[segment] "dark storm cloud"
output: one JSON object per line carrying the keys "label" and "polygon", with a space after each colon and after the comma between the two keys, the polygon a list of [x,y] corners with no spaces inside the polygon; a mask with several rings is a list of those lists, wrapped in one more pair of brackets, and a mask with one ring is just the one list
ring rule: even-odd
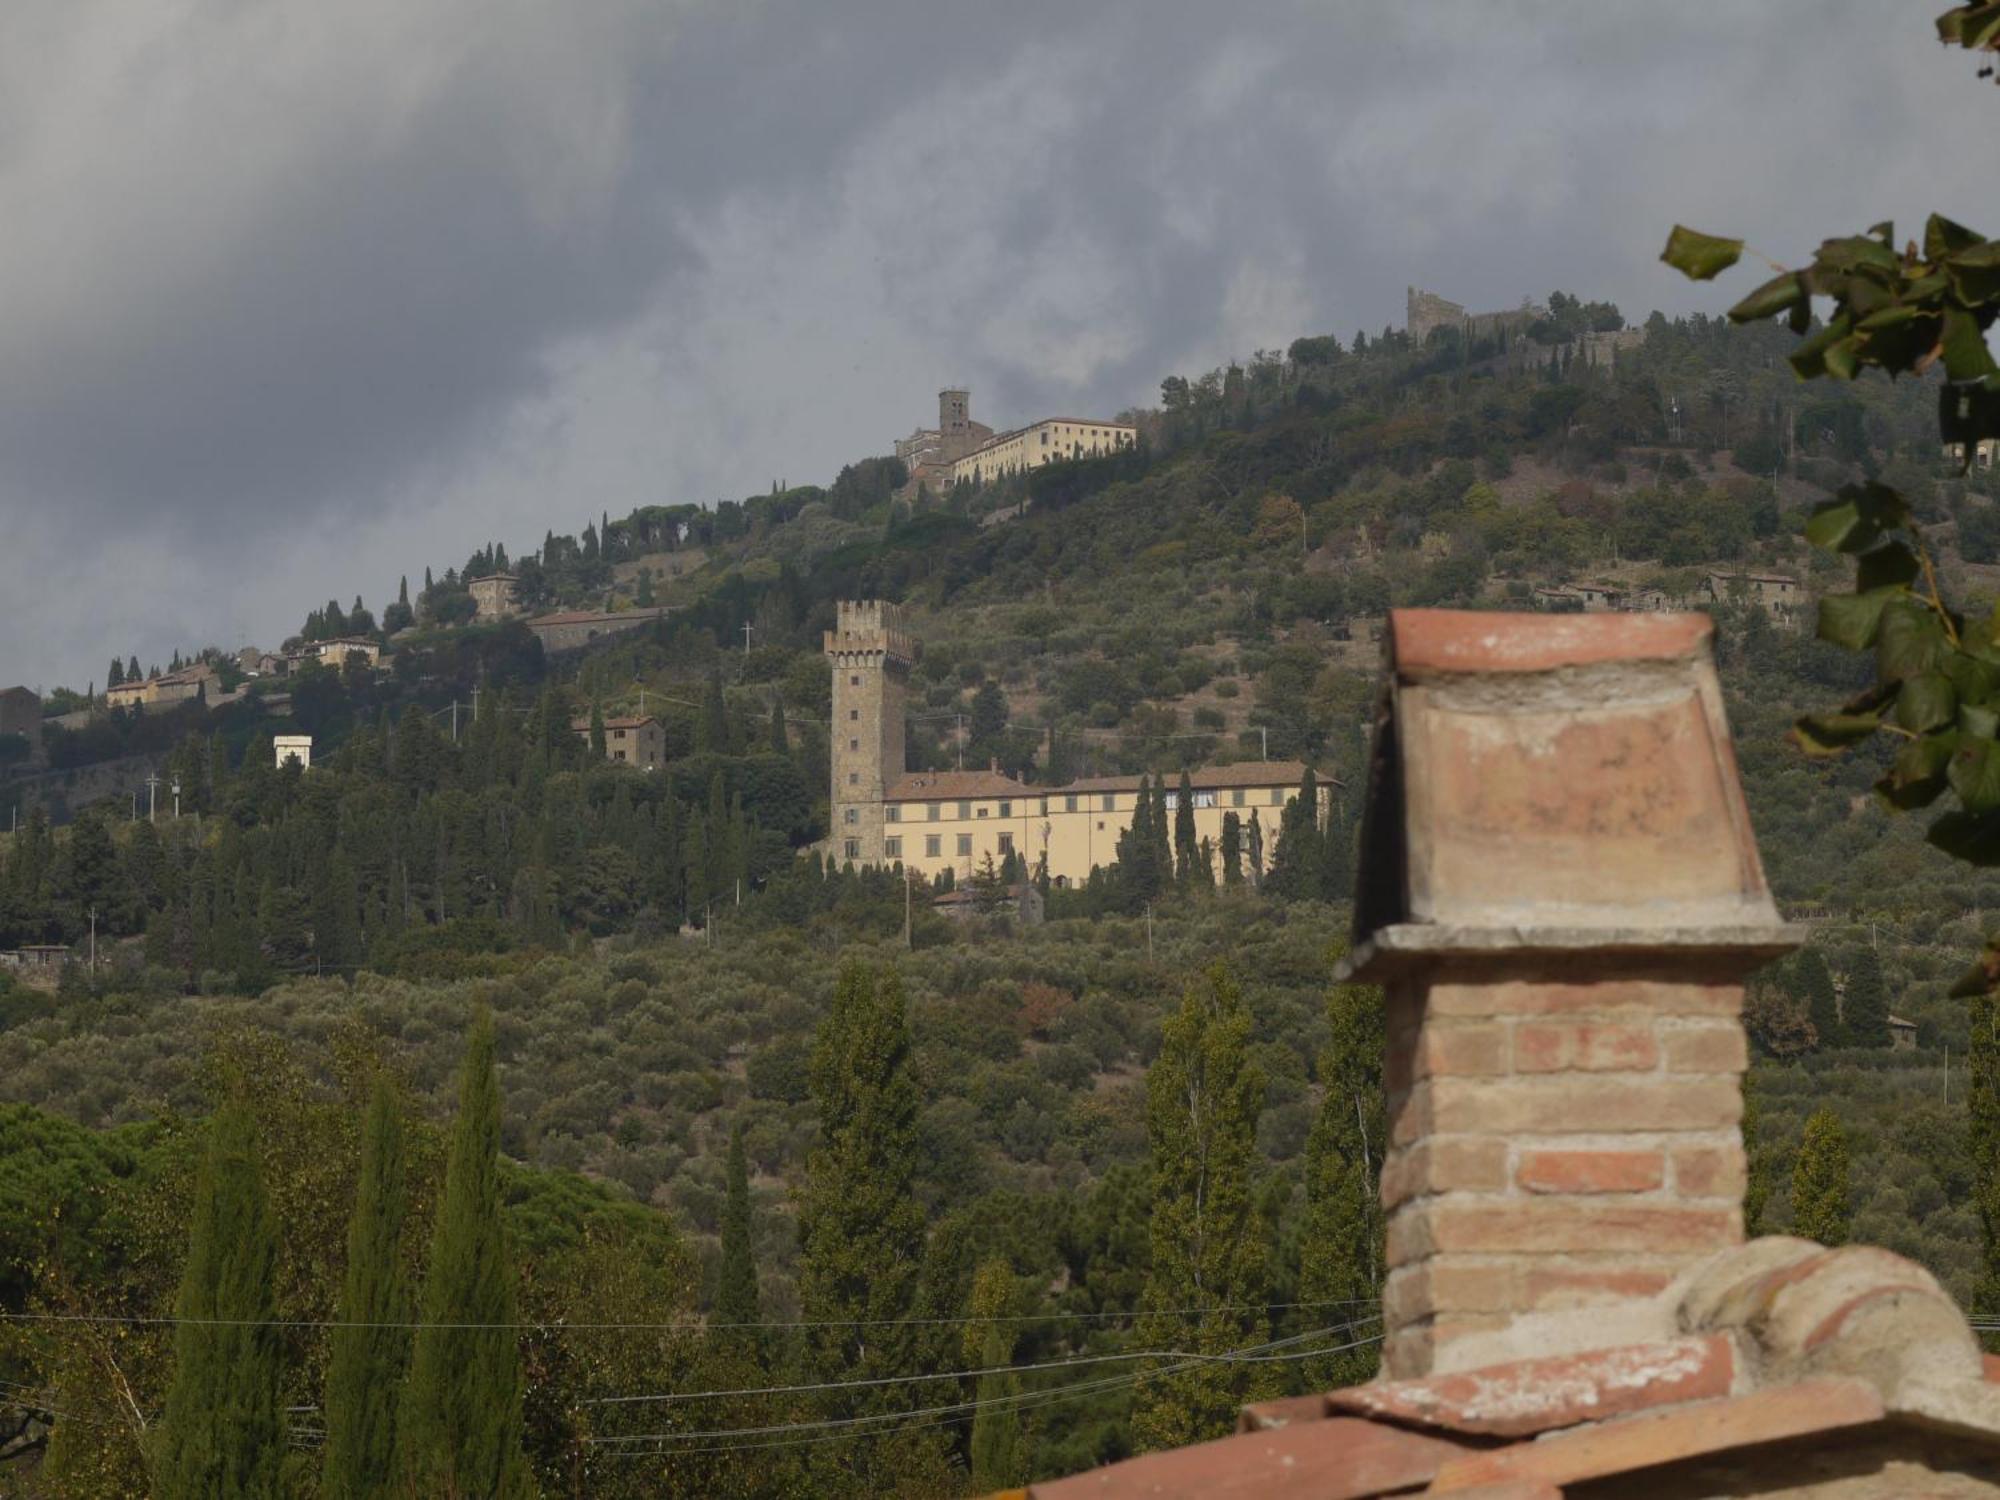
{"label": "dark storm cloud", "polygon": [[1725,294],[1677,282],[1653,258],[1672,220],[1743,232],[1776,255],[1799,256],[1822,234],[1937,207],[1980,223],[1979,151],[1924,154],[1919,143],[1989,138],[2000,103],[1930,42],[1924,17],[1895,0],[1658,6],[1466,2],[1422,7],[1191,0],[925,5],[888,0],[543,5],[537,0],[351,0],[350,4],[24,0],[0,25],[0,681],[84,681],[109,654],[281,637],[312,601],[392,590],[397,573],[453,563],[491,536],[521,547],[607,508],[743,494],[778,478],[817,480],[916,425],[945,381],[969,381],[982,418],[1006,424],[1059,408],[1109,412],[1153,397],[1158,379],[1313,332],[1399,325],[1409,282],[1488,308],[1563,288],[1619,301],[1629,316],[1720,305]]}

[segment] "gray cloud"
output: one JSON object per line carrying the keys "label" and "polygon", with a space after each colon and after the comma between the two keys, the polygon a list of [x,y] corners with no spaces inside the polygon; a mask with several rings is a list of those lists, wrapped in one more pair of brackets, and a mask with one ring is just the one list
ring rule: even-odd
{"label": "gray cloud", "polygon": [[1002,424],[1059,408],[1107,411],[1153,398],[1157,380],[1312,331],[1398,324],[1408,281],[1487,307],[1561,287],[1617,299],[1630,316],[1720,305],[1725,294],[1681,284],[1653,260],[1672,220],[1741,232],[1775,255],[1798,256],[1821,234],[1936,207],[1979,223],[1978,172],[2000,102],[1930,41],[1924,17],[1888,0],[1697,5],[1473,3],[1392,7],[1174,0],[933,6],[891,0],[545,4],[529,0],[349,0],[349,4],[21,0],[0,26],[0,682],[83,683],[110,654],[283,636],[313,600],[392,591],[397,573],[453,563],[489,537],[521,547],[605,509],[742,494],[778,478],[818,479],[916,425],[945,380],[970,382],[982,417]]}

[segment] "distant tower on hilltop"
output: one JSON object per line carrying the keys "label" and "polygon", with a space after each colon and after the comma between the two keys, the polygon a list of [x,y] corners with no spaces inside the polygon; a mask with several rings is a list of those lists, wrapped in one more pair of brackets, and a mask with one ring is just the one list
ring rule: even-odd
{"label": "distant tower on hilltop", "polygon": [[833,853],[840,863],[882,864],[885,794],[905,772],[905,712],[909,671],[917,656],[917,642],[905,631],[899,607],[881,601],[841,601],[836,604],[836,628],[823,636],[832,674],[831,787]]}
{"label": "distant tower on hilltop", "polygon": [[969,433],[971,425],[969,413],[969,389],[947,388],[939,392],[939,432],[947,441],[955,437],[963,438]]}

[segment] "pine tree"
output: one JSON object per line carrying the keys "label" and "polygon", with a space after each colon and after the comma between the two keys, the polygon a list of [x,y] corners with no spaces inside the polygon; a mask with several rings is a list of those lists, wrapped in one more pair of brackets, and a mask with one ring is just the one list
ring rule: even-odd
{"label": "pine tree", "polygon": [[760,1302],[743,1126],[739,1123],[732,1132],[727,1160],[725,1204],[721,1228],[721,1259],[713,1314],[726,1343],[739,1347],[754,1348],[757,1341],[753,1326],[759,1319]]}
{"label": "pine tree", "polygon": [[1795,959],[1795,980],[1801,998],[1805,1001],[1809,1017],[1818,1035],[1818,1047],[1825,1048],[1845,1045],[1845,1034],[1833,979],[1820,952],[1809,945]]}
{"label": "pine tree", "polygon": [[[1151,1260],[1136,1335],[1141,1348],[1171,1348],[1218,1354],[1252,1344],[1263,1336],[1263,1314],[1229,1310],[1259,1303],[1263,1293],[1264,1251],[1255,1210],[1256,1127],[1265,1085],[1262,1072],[1247,1056],[1252,1018],[1236,985],[1218,964],[1190,986],[1179,1010],[1163,1027],[1161,1051],[1147,1073],[1147,1119],[1153,1181],[1150,1227]],[[1223,1435],[1232,1429],[1254,1366],[1214,1361],[1157,1374],[1140,1386],[1132,1418],[1134,1441],[1143,1449],[1174,1447]]]}
{"label": "pine tree", "polygon": [[1013,1362],[1017,1326],[1012,1320],[1016,1298],[1015,1276],[1005,1258],[994,1258],[981,1265],[973,1280],[964,1345],[964,1358],[983,1371],[976,1388],[977,1405],[969,1444],[970,1481],[973,1494],[989,1494],[1018,1484],[1023,1477],[1020,1449],[1019,1376],[1004,1368]]}
{"label": "pine tree", "polygon": [[1850,1228],[1849,1153],[1845,1132],[1837,1115],[1829,1108],[1820,1108],[1806,1121],[1791,1181],[1792,1233],[1830,1247],[1846,1244]]}
{"label": "pine tree", "polygon": [[331,1335],[325,1399],[326,1432],[323,1493],[329,1500],[369,1500],[388,1491],[395,1474],[396,1407],[410,1352],[410,1306],[401,1259],[406,1180],[401,1106],[386,1074],[376,1075],[363,1135],[361,1168],[348,1238],[348,1256],[336,1326]]}
{"label": "pine tree", "polygon": [[1188,771],[1182,770],[1176,795],[1173,834],[1176,878],[1183,887],[1191,884],[1197,871],[1198,848],[1191,779]]}
{"label": "pine tree", "polygon": [[1887,1048],[1892,1040],[1888,1025],[1889,1008],[1886,985],[1879,956],[1873,946],[1859,950],[1848,972],[1843,1008],[1847,1044],[1856,1047]]}
{"label": "pine tree", "polygon": [[492,1016],[483,1009],[473,1024],[464,1061],[443,1193],[423,1291],[421,1320],[399,1423],[400,1462],[408,1486],[421,1495],[513,1497],[530,1493],[522,1446],[522,1378],[514,1322],[514,1275],[501,1223],[498,1172],[500,1113]]}
{"label": "pine tree", "polygon": [[[1301,1251],[1299,1293],[1310,1327],[1352,1324],[1370,1310],[1379,1296],[1384,1272],[1384,1225],[1379,1192],[1380,1169],[1387,1141],[1382,1082],[1384,1035],[1382,996],[1376,988],[1340,984],[1332,989],[1327,1004],[1329,1039],[1319,1058],[1320,1106],[1308,1139],[1305,1172],[1306,1209]],[[1329,1389],[1370,1379],[1377,1363],[1373,1346],[1365,1346],[1312,1361],[1308,1379],[1315,1388]],[[1332,1344],[1352,1343],[1352,1338],[1334,1338]]]}
{"label": "pine tree", "polygon": [[[913,1075],[903,989],[897,975],[850,963],[842,970],[830,1009],[817,1034],[808,1076],[819,1124],[799,1202],[799,1299],[808,1332],[808,1366],[823,1380],[887,1379],[887,1383],[832,1391],[822,1399],[822,1416],[835,1420],[892,1412],[923,1404],[916,1389],[892,1378],[914,1374],[919,1336],[904,1320],[911,1317],[924,1255],[926,1214],[916,1195],[920,1093]],[[840,1444],[823,1459],[841,1492],[919,1489],[914,1476],[939,1461],[932,1435],[873,1435]]]}
{"label": "pine tree", "polygon": [[246,1103],[231,1101],[216,1112],[196,1189],[188,1257],[176,1306],[175,1369],[161,1425],[156,1493],[165,1500],[256,1500],[278,1493],[286,1442],[282,1409],[283,1345],[276,1319],[275,1271],[278,1240],[261,1177],[254,1119]]}

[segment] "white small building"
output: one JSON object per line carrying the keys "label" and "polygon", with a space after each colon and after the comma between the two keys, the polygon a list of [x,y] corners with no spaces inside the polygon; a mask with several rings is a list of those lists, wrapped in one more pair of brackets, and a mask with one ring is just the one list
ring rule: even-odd
{"label": "white small building", "polygon": [[282,769],[289,760],[295,760],[302,770],[309,769],[311,764],[313,737],[309,735],[281,735],[273,738],[275,766]]}

